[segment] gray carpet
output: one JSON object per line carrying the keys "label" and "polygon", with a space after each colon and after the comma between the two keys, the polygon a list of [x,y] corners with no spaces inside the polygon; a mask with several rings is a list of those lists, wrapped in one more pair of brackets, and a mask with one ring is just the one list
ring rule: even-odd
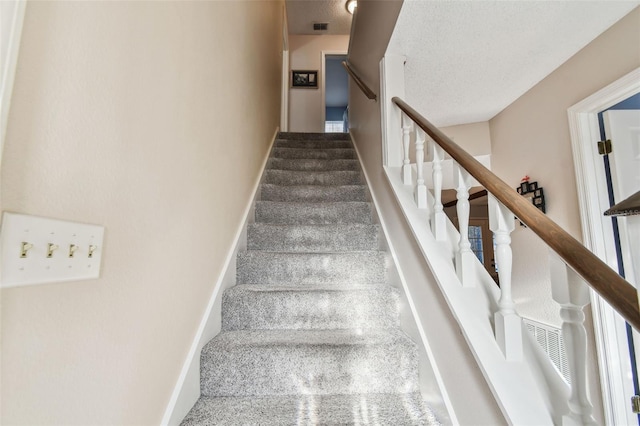
{"label": "gray carpet", "polygon": [[201,356],[201,397],[183,421],[183,426],[202,425],[435,425],[439,423],[419,393],[417,346],[399,329],[399,299],[397,290],[388,284],[387,273],[388,256],[380,248],[381,230],[373,222],[368,193],[355,152],[347,134],[280,133],[272,151],[255,211],[255,223],[248,225],[247,250],[237,254],[237,285],[224,293],[222,303],[222,332],[203,348]]}

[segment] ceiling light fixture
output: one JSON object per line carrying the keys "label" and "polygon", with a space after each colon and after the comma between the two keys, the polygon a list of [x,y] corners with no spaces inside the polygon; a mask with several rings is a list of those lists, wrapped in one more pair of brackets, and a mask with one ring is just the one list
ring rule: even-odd
{"label": "ceiling light fixture", "polygon": [[347,0],[345,7],[350,14],[353,14],[357,5],[357,0]]}

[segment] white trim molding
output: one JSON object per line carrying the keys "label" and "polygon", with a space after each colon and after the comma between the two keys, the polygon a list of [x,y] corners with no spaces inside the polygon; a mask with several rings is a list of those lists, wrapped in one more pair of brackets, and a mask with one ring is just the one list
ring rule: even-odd
{"label": "white trim molding", "polygon": [[[3,23],[9,23],[9,26],[0,25],[0,35],[1,51],[0,62],[1,66],[0,71],[0,163],[1,165],[2,155],[4,147],[5,134],[8,122],[8,116],[13,88],[24,19],[26,7],[26,0],[4,0],[0,2],[0,18]],[[9,18],[5,18],[4,14],[9,14]]]}
{"label": "white trim molding", "polygon": [[[603,212],[609,206],[603,162],[597,151],[596,142],[600,140],[600,131],[598,123],[598,113],[640,92],[640,67],[631,72],[568,109],[568,116],[575,170],[584,245],[614,269],[617,269],[611,220],[604,220]],[[591,296],[594,326],[601,381],[603,402],[606,424],[637,424],[637,417],[630,411],[629,390],[632,385],[627,373],[630,368],[628,361],[625,366],[623,360],[629,358],[625,321],[598,295],[592,291]]]}
{"label": "white trim molding", "polygon": [[404,70],[406,57],[395,55],[385,55],[379,63],[380,73],[380,97],[381,119],[382,144],[383,166],[390,167],[396,167],[403,164],[403,148],[401,134],[402,134],[401,123],[401,112],[392,102],[393,97],[405,98],[405,81]]}
{"label": "white trim molding", "polygon": [[288,131],[289,114],[289,91],[290,59],[289,49],[288,20],[286,6],[283,6],[282,42],[282,70],[281,93],[281,100],[280,127],[281,131],[286,132]]}

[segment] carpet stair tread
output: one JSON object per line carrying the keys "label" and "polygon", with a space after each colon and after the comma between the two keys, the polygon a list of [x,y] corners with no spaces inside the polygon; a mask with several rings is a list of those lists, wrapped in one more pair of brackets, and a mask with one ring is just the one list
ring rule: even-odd
{"label": "carpet stair tread", "polygon": [[256,201],[255,216],[256,223],[291,224],[314,224],[318,225],[325,224],[354,223],[371,224],[372,220],[371,203],[367,202],[348,201],[338,202],[288,202],[266,201]]}
{"label": "carpet stair tread", "polygon": [[308,185],[281,185],[266,183],[261,185],[261,200],[268,201],[276,201],[285,202],[289,201],[300,202],[327,202],[350,201],[358,201],[365,202],[369,200],[367,187],[363,184],[336,185],[330,186]]}
{"label": "carpet stair tread", "polygon": [[246,284],[295,283],[299,285],[341,283],[363,284],[375,282],[386,282],[386,253],[378,251],[346,252],[340,253],[288,253],[250,250],[238,253],[237,260],[237,282]]}
{"label": "carpet stair tread", "polygon": [[330,171],[310,171],[288,170],[281,170],[267,169],[265,172],[265,178],[264,183],[268,184],[287,185],[297,186],[302,185],[318,185],[332,186],[355,185],[364,185],[364,179],[359,171],[332,170]]}
{"label": "carpet stair tread", "polygon": [[399,296],[397,290],[390,286],[373,286],[343,289],[318,286],[305,288],[257,285],[238,285],[226,290],[223,296],[222,330],[259,329],[337,329],[382,328],[399,327]]}
{"label": "carpet stair tread", "polygon": [[327,160],[338,159],[357,159],[357,154],[354,148],[320,148],[311,150],[309,149],[294,148],[278,147],[274,147],[271,154],[271,159],[323,159]]}
{"label": "carpet stair tread", "polygon": [[201,398],[187,418],[182,422],[182,426],[202,426],[225,425],[233,426],[248,425],[278,426],[287,425],[364,425],[369,424],[403,426],[433,426],[440,425],[435,415],[418,392],[411,393],[331,395],[290,395],[278,396]]}
{"label": "carpet stair tread", "polygon": [[303,224],[291,225],[254,223],[248,226],[247,246],[248,250],[263,250],[289,252],[332,252],[355,251],[377,250],[379,246],[379,235],[380,229],[379,225],[355,224],[339,224],[307,225]]}
{"label": "carpet stair tread", "polygon": [[350,159],[293,159],[271,158],[267,164],[267,168],[271,170],[313,171],[360,171],[360,166],[358,160]]}

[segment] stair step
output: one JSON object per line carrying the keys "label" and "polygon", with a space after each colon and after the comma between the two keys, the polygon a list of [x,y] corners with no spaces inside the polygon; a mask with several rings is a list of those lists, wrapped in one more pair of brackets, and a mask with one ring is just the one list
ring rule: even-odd
{"label": "stair step", "polygon": [[255,222],[266,223],[293,224],[320,224],[343,223],[359,223],[368,224],[372,223],[371,203],[365,202],[347,202],[319,203],[287,202],[257,201],[255,208]]}
{"label": "stair step", "polygon": [[264,250],[282,252],[333,252],[377,250],[379,246],[379,229],[378,225],[352,224],[308,225],[289,225],[254,223],[248,225],[247,242],[247,249],[252,250]]}
{"label": "stair step", "polygon": [[182,422],[180,426],[226,425],[230,426],[247,425],[275,426],[290,425],[364,425],[369,424],[403,426],[436,426],[440,424],[419,392],[408,393],[332,395],[295,395],[239,397],[204,397],[200,399]]}
{"label": "stair step", "polygon": [[269,184],[286,185],[320,185],[327,186],[360,185],[365,183],[359,171],[303,171],[281,170],[265,170],[265,178],[264,183]]}
{"label": "stair step", "polygon": [[303,290],[299,287],[252,285],[237,285],[225,291],[222,303],[222,330],[262,329],[346,329],[399,327],[399,299],[397,290],[390,286],[371,286],[349,289],[310,287]]}
{"label": "stair step", "polygon": [[360,171],[360,165],[358,160],[350,159],[292,159],[272,158],[268,160],[267,169],[276,170],[310,171]]}
{"label": "stair step", "polygon": [[311,150],[307,149],[289,148],[282,148],[274,147],[271,153],[271,158],[296,159],[323,159],[327,160],[334,159],[357,159],[356,151],[352,148],[344,149],[339,148],[329,149],[315,149]]}
{"label": "stair step", "polygon": [[347,140],[308,140],[310,139],[302,140],[290,140],[276,139],[273,145],[277,148],[287,148],[310,149],[342,149],[353,148],[351,141]]}
{"label": "stair step", "polygon": [[350,140],[350,134],[341,132],[338,133],[334,132],[330,133],[314,133],[292,132],[280,132],[277,137],[277,139],[296,140],[325,140],[329,141],[344,140]]}
{"label": "stair step", "polygon": [[267,201],[279,201],[284,202],[288,201],[299,202],[328,202],[351,201],[368,201],[368,191],[366,185],[317,186],[319,185],[289,185],[285,186],[270,184],[263,184],[261,187],[261,199]]}
{"label": "stair step", "polygon": [[239,396],[262,395],[380,393],[411,392],[418,390],[418,366],[416,345],[401,331],[394,329],[361,329],[353,330],[252,330],[222,332],[204,346],[201,358],[201,393],[205,396]]}
{"label": "stair step", "polygon": [[386,253],[377,251],[337,253],[283,253],[251,250],[237,253],[237,283],[244,284],[255,284],[332,285],[356,285],[386,282]]}
{"label": "stair step", "polygon": [[387,283],[388,254],[380,250],[380,226],[372,223],[374,217],[368,190],[349,134],[305,133],[279,133],[265,169],[259,200],[255,205],[255,222],[247,226],[247,249],[238,253],[236,259],[236,284],[221,295],[222,331],[201,350],[201,397],[183,421],[184,426],[208,425],[369,424],[410,425],[440,425],[419,392],[417,346],[400,329],[400,292]]}

